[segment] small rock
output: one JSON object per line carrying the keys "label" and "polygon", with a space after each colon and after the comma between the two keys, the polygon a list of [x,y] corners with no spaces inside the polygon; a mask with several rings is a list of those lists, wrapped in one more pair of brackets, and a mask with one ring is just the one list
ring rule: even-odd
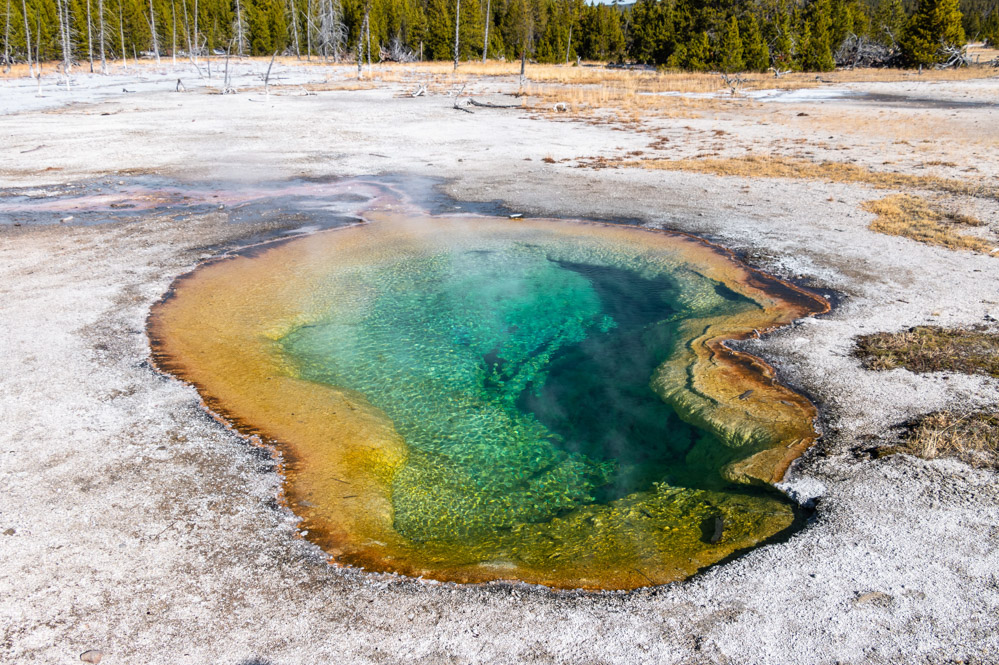
{"label": "small rock", "polygon": [[80,660],[87,663],[95,664],[100,663],[103,657],[103,653],[98,650],[87,650],[80,655]]}
{"label": "small rock", "polygon": [[8,528],[3,531],[3,535],[5,535],[10,536],[15,535],[16,531],[14,528]]}

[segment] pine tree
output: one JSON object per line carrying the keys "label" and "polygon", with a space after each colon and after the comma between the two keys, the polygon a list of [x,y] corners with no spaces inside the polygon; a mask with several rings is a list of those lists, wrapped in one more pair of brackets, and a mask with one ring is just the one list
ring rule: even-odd
{"label": "pine tree", "polygon": [[744,66],[746,70],[762,72],[767,70],[770,64],[770,54],[766,43],[763,39],[756,17],[750,13],[745,20],[745,28],[743,32],[743,50]]}
{"label": "pine tree", "polygon": [[427,29],[425,37],[425,51],[427,59],[434,60],[448,60],[452,55],[454,31],[454,13],[451,2],[447,0],[429,0],[427,14]]}
{"label": "pine tree", "polygon": [[832,0],[830,9],[831,13],[830,19],[830,49],[835,52],[848,35],[853,33],[854,28],[853,21],[853,15],[848,0]]}
{"label": "pine tree", "polygon": [[776,68],[784,70],[791,69],[794,65],[796,59],[795,42],[795,36],[793,32],[791,17],[785,2],[780,2],[776,15],[772,24],[772,29],[774,33],[771,52],[773,63]]}
{"label": "pine tree", "polygon": [[711,55],[710,40],[707,32],[702,32],[698,35],[693,37],[687,47],[684,68],[694,71],[705,71],[709,69],[710,55]]}
{"label": "pine tree", "polygon": [[965,42],[959,6],[959,0],[920,0],[916,11],[911,18],[900,42],[903,57],[909,66],[930,65],[943,61],[945,57],[940,49],[951,46],[962,46]]}
{"label": "pine tree", "polygon": [[888,46],[895,47],[902,38],[908,20],[901,0],[881,0],[876,10],[874,20],[874,39]]}
{"label": "pine tree", "polygon": [[736,18],[733,14],[730,19],[720,42],[718,53],[718,66],[724,72],[735,72],[744,70],[743,51],[743,44]]}
{"label": "pine tree", "polygon": [[992,48],[999,46],[999,8],[992,11],[982,24],[981,33],[982,39]]}
{"label": "pine tree", "polygon": [[803,39],[803,51],[801,57],[801,65],[804,70],[811,71],[831,71],[835,66],[832,54],[830,29],[831,25],[831,9],[829,0],[813,0],[807,11],[806,31],[808,36],[807,41]]}

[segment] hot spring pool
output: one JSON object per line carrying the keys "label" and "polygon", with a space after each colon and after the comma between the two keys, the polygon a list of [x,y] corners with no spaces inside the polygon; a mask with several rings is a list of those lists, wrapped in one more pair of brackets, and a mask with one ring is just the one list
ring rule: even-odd
{"label": "hot spring pool", "polygon": [[208,263],[180,280],[150,316],[150,335],[157,365],[197,386],[208,407],[244,433],[276,446],[283,455],[287,502],[303,520],[302,529],[338,563],[462,583],[513,579],[563,588],[626,589],[674,581],[788,530],[794,521],[794,507],[770,486],[814,439],[814,408],[806,399],[777,383],[767,365],[722,343],[826,309],[825,301],[749,269],[727,253],[688,236],[621,226],[569,221],[442,217],[387,210],[370,213],[368,224],[315,234]]}

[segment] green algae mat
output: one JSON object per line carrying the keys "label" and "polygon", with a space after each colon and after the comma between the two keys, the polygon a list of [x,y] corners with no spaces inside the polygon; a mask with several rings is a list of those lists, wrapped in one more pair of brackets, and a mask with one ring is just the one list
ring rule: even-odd
{"label": "green algae mat", "polygon": [[758,359],[728,349],[723,343],[827,309],[823,300],[749,269],[725,252],[688,236],[596,223],[475,217],[432,217],[413,210],[371,211],[368,224],[309,236],[211,262],[182,278],[150,315],[150,335],[157,365],[197,386],[208,408],[248,436],[281,452],[288,504],[303,520],[302,529],[340,564],[459,582],[519,580],[561,588],[626,589],[675,581],[787,530],[795,519],[792,506],[770,486],[814,439],[812,404],[775,381],[772,370]]}

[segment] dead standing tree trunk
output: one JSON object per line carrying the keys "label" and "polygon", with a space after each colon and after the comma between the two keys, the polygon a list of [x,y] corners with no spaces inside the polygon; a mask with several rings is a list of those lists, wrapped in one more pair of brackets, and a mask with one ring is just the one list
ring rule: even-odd
{"label": "dead standing tree trunk", "polygon": [[69,11],[68,0],[57,0],[57,17],[59,22],[60,34],[60,40],[62,48],[62,67],[65,78],[67,90],[70,90],[70,76],[72,61],[72,50],[71,35],[69,21]]}
{"label": "dead standing tree trunk", "polygon": [[235,6],[236,8],[236,15],[233,27],[234,36],[236,43],[237,56],[242,57],[244,54],[244,48],[246,45],[246,26],[241,7],[240,0],[236,0]]}
{"label": "dead standing tree trunk", "polygon": [[269,98],[269,80],[273,64],[277,54],[276,50],[272,55],[267,71],[264,78],[265,90],[265,98]]}
{"label": "dead standing tree trunk", "polygon": [[5,37],[4,71],[5,72],[9,72],[12,67],[10,49],[10,0],[7,0],[6,16]]}
{"label": "dead standing tree trunk", "polygon": [[290,18],[293,29],[293,33],[296,57],[299,60],[301,60],[299,32],[298,15],[295,0],[289,0],[289,6]]}
{"label": "dead standing tree trunk", "polygon": [[34,69],[32,63],[31,36],[29,25],[28,13],[27,11],[26,0],[22,0],[22,6],[25,30],[27,61],[29,68],[29,77],[34,76]]}
{"label": "dead standing tree trunk", "polygon": [[573,24],[571,21],[569,30],[565,56],[565,64],[568,65],[569,63],[569,59],[571,48],[572,32],[573,28]]}
{"label": "dead standing tree trunk", "polygon": [[460,0],[456,0],[455,34],[454,47],[454,71],[457,70],[459,62],[459,40],[460,18]]}
{"label": "dead standing tree trunk", "polygon": [[485,63],[487,59],[489,40],[489,27],[491,20],[491,0],[487,0],[487,5],[485,19],[484,37],[483,48],[482,62]]}
{"label": "dead standing tree trunk", "polygon": [[176,5],[175,0],[172,0],[171,5],[172,27],[172,47],[171,54],[173,66],[176,69],[176,57],[177,45],[176,32],[177,28],[176,15]]}
{"label": "dead standing tree trunk", "polygon": [[[193,25],[194,29],[193,38],[194,46],[196,50],[194,54],[195,58],[195,64],[197,61],[197,57],[200,53],[201,46],[198,27],[199,25],[199,9],[198,0],[194,0],[194,6]],[[210,76],[210,63],[209,65],[209,78]]]}
{"label": "dead standing tree trunk", "polygon": [[526,44],[522,46],[522,52],[520,72],[520,87],[522,91],[526,81]]}
{"label": "dead standing tree trunk", "polygon": [[106,43],[105,32],[106,24],[104,16],[104,0],[98,0],[99,39],[99,46],[101,65],[101,73],[105,75],[109,74],[106,58]]}
{"label": "dead standing tree trunk", "polygon": [[153,4],[153,0],[149,0],[150,16],[150,26],[154,52],[157,63],[160,63],[160,51],[156,26],[156,18]]}
{"label": "dead standing tree trunk", "polygon": [[90,73],[93,73],[94,69],[93,65],[94,61],[93,56],[93,47],[92,40],[93,42],[92,29],[92,4],[91,0],[87,0],[87,35],[88,57]]}
{"label": "dead standing tree trunk", "polygon": [[10,71],[10,0],[7,0],[6,26],[4,27],[3,36],[3,69],[6,73]]}
{"label": "dead standing tree trunk", "polygon": [[4,72],[9,72],[11,68],[10,45],[10,12],[11,4],[10,0],[7,0],[6,4],[5,25],[5,44],[3,68]]}
{"label": "dead standing tree trunk", "polygon": [[119,0],[118,4],[119,24],[119,31],[121,50],[121,55],[123,62],[123,67],[127,69],[127,53],[125,47],[124,28],[123,21],[122,0]]}
{"label": "dead standing tree trunk", "polygon": [[[340,0],[320,0],[318,7],[319,14],[318,23],[317,45],[321,56],[325,62],[332,56],[335,62],[339,62],[343,54],[347,50],[348,36],[346,26],[343,20],[343,10]],[[317,27],[310,21],[308,33]],[[309,50],[311,53],[311,33]]]}
{"label": "dead standing tree trunk", "polygon": [[362,77],[362,70],[364,59],[364,41],[365,27],[369,19],[370,4],[366,2],[363,19],[358,31],[357,48],[356,58],[357,60],[357,77],[359,81]]}
{"label": "dead standing tree trunk", "polygon": [[204,76],[194,55],[194,51],[188,19],[188,10],[186,0],[183,0],[182,4],[184,20],[184,31],[188,47],[188,56],[191,62],[198,74],[200,78],[204,79]]}

